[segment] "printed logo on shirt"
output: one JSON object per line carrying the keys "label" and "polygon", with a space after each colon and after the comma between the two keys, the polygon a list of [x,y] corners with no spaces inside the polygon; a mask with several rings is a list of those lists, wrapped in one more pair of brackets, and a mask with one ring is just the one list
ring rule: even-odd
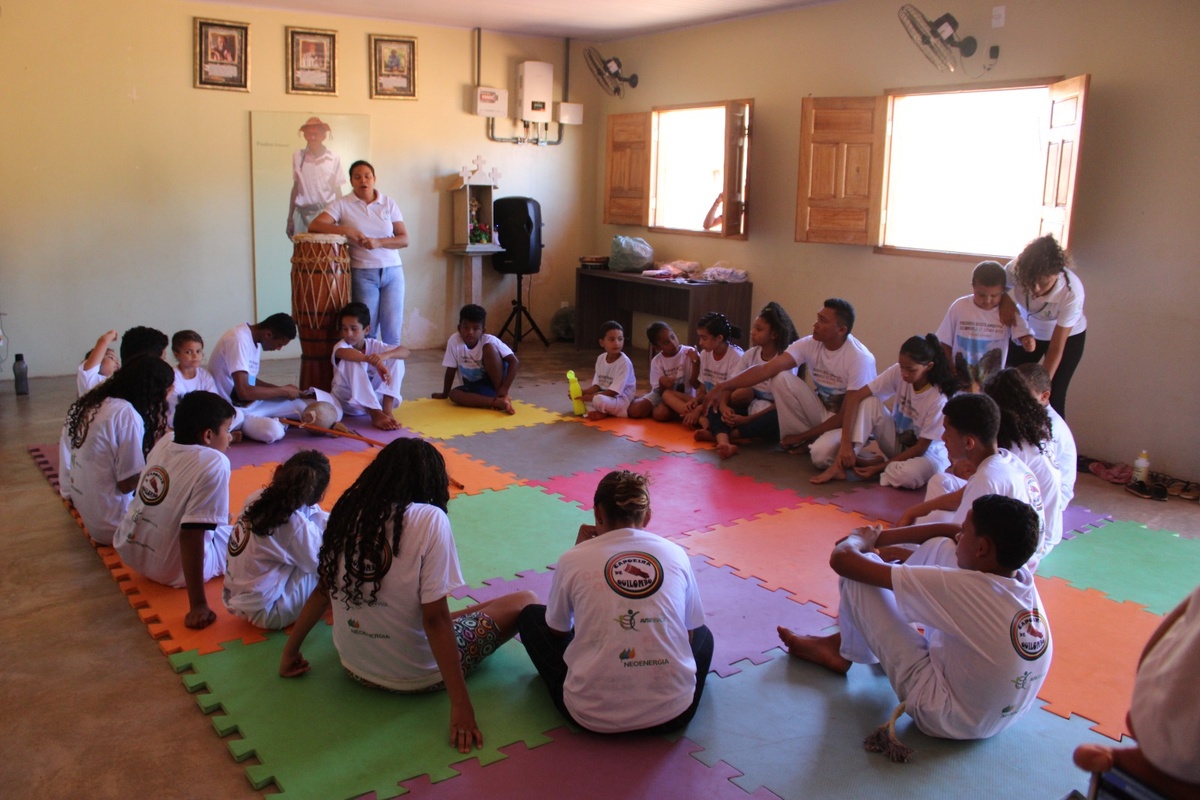
{"label": "printed logo on shirt", "polygon": [[389,571],[392,561],[392,553],[390,544],[385,538],[377,542],[378,552],[374,553],[367,553],[362,550],[368,544],[360,541],[359,546],[347,560],[346,565],[346,572],[355,583],[369,583],[379,581]]}
{"label": "printed logo on shirt", "polygon": [[1015,688],[1022,691],[1030,688],[1030,685],[1040,679],[1043,675],[1035,675],[1029,671],[1025,671],[1022,675],[1010,680],[1014,684]]}
{"label": "printed logo on shirt", "polygon": [[619,658],[622,662],[622,666],[628,668],[662,666],[670,664],[669,659],[663,658],[637,660],[635,648],[629,648],[619,652]]}
{"label": "printed logo on shirt", "polygon": [[138,490],[138,496],[145,506],[155,506],[163,502],[169,492],[169,476],[166,470],[160,466],[148,467],[142,477]]}
{"label": "printed logo on shirt", "polygon": [[639,599],[651,596],[661,587],[663,580],[663,572],[660,562],[649,554],[637,552],[627,552],[613,556],[607,563],[605,569],[605,577],[610,589],[625,598]]}
{"label": "printed logo on shirt", "polygon": [[361,629],[361,623],[357,620],[352,618],[348,618],[347,623],[351,633],[373,639],[387,639],[391,637],[384,633],[372,633]]}
{"label": "printed logo on shirt", "polygon": [[614,618],[623,630],[638,632],[637,624],[660,624],[663,622],[662,618],[654,617],[643,617],[639,619],[638,612],[630,608],[626,613]]}
{"label": "printed logo on shirt", "polygon": [[241,554],[247,546],[250,537],[250,533],[242,518],[239,518],[232,529],[228,543],[228,553],[229,557],[235,557]]}
{"label": "printed logo on shirt", "polygon": [[1010,626],[1010,634],[1012,643],[1016,651],[1023,659],[1031,661],[1040,658],[1046,650],[1049,644],[1049,630],[1037,608],[1029,610],[1022,610],[1015,615]]}

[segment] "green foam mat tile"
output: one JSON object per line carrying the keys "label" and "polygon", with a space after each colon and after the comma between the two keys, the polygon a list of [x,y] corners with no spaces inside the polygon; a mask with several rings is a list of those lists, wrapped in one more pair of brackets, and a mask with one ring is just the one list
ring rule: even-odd
{"label": "green foam mat tile", "polygon": [[513,578],[523,571],[531,569],[545,570],[557,562],[562,553],[574,545],[580,524],[594,522],[592,513],[531,486],[513,486],[501,491],[485,491],[473,496],[461,496],[451,500],[448,509],[464,577],[469,585],[478,586],[492,578]]}
{"label": "green foam mat tile", "polygon": [[1061,543],[1038,565],[1038,577],[1060,577],[1079,589],[1097,589],[1115,601],[1132,601],[1159,615],[1166,614],[1194,589],[1200,580],[1200,540],[1187,539],[1171,532],[1156,530],[1131,522],[1115,522]]}
{"label": "green foam mat tile", "polygon": [[398,782],[428,773],[434,783],[457,775],[450,765],[474,757],[485,765],[506,757],[498,749],[522,740],[530,748],[551,741],[542,733],[563,723],[519,643],[510,643],[495,652],[467,681],[478,723],[484,737],[484,748],[463,756],[448,744],[449,701],[445,692],[403,695],[362,687],[345,674],[333,646],[330,626],[318,625],[305,642],[304,653],[313,670],[300,678],[284,679],[277,672],[285,635],[272,633],[267,642],[253,646],[230,645],[223,651],[202,656],[193,650],[170,657],[176,671],[192,670],[183,680],[206,713],[224,712],[212,717],[214,728],[221,737],[238,733],[242,738],[230,740],[229,751],[238,762],[255,757],[262,763],[247,766],[247,777],[258,790],[274,784],[285,798],[350,798],[374,791],[379,798],[390,798],[406,792]]}

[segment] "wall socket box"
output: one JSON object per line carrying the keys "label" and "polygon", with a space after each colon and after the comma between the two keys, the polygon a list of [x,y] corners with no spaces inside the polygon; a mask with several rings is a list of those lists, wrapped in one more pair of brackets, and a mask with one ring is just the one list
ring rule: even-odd
{"label": "wall socket box", "polygon": [[1002,28],[1005,26],[1006,12],[1006,7],[1002,5],[992,7],[992,28]]}
{"label": "wall socket box", "polygon": [[475,95],[475,106],[474,113],[479,116],[498,118],[508,117],[508,90],[485,87],[477,87]]}
{"label": "wall socket box", "polygon": [[583,123],[583,105],[578,103],[557,102],[557,121],[561,124],[566,124],[579,125]]}
{"label": "wall socket box", "polygon": [[525,122],[548,123],[552,121],[553,97],[553,65],[545,62],[526,61],[518,65],[518,80],[517,97],[519,118]]}

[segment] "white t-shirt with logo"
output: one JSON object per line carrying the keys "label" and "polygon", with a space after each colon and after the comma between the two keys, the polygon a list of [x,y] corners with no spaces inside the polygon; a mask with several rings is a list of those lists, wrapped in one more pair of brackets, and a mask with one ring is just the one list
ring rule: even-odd
{"label": "white t-shirt with logo", "polygon": [[704,614],[695,578],[685,551],[678,545],[649,532],[626,528],[609,532],[575,546],[561,557],[555,570],[545,619],[551,629],[576,632],[565,653],[567,676],[564,688],[564,702],[574,719],[589,730],[604,733],[643,729],[674,719],[692,704],[697,674],[688,632],[704,624]]}
{"label": "white t-shirt with logo", "polygon": [[142,449],[145,430],[143,418],[127,400],[110,397],[101,402],[89,424],[87,435],[79,448],[71,448],[67,426],[63,428],[60,450],[65,450],[69,455],[66,493],[79,513],[92,539],[101,544],[111,544],[133,497],[133,493],[121,493],[117,487],[118,482],[137,476],[146,464]]}
{"label": "white t-shirt with logo", "polygon": [[597,358],[593,383],[603,390],[610,390],[614,391],[628,402],[632,402],[636,389],[636,378],[632,362],[624,353],[620,354],[618,359],[610,363],[607,360],[607,354],[603,353]]}
{"label": "white t-shirt with logo", "polygon": [[944,429],[943,409],[947,399],[936,385],[930,384],[920,391],[915,390],[913,385],[903,380],[899,364],[894,364],[868,383],[872,395],[882,401],[895,396],[892,413],[898,440],[906,447],[913,446],[918,438],[930,439],[930,448],[945,448],[941,439]]}
{"label": "white t-shirt with logo", "polygon": [[828,413],[838,413],[846,393],[860,388],[876,377],[876,365],[874,356],[863,344],[852,335],[848,335],[844,344],[836,350],[831,350],[810,335],[794,341],[785,351],[795,362],[797,366],[807,365],[818,396]]}
{"label": "white t-shirt with logo", "polygon": [[969,380],[981,385],[992,375],[1005,369],[1009,340],[1015,340],[1031,333],[1022,316],[1017,315],[1016,323],[1011,328],[1001,322],[999,308],[984,310],[975,305],[973,294],[956,299],[951,305],[936,333],[940,342],[952,348],[952,355],[960,380],[967,380],[964,370],[969,373]]}
{"label": "white t-shirt with logo", "polygon": [[206,446],[178,444],[165,435],[150,452],[133,500],[114,538],[113,544],[124,563],[155,582],[179,588],[186,587],[180,551],[180,532],[183,525],[225,526],[219,537],[213,529],[205,530],[204,581],[224,573],[229,520],[228,502],[229,496],[230,462],[224,453]]}
{"label": "white t-shirt with logo", "polygon": [[743,351],[738,345],[730,343],[723,358],[718,359],[712,351],[700,350],[699,355],[700,363],[699,380],[706,390],[710,390],[717,384],[725,381],[739,372]]}
{"label": "white t-shirt with logo", "polygon": [[456,368],[455,386],[483,380],[486,376],[483,360],[483,353],[485,344],[491,344],[498,350],[501,360],[513,354],[512,349],[502,340],[493,335],[484,333],[474,348],[468,348],[459,333],[456,332],[449,337],[441,366]]}
{"label": "white t-shirt with logo", "polygon": [[924,626],[935,681],[920,685],[907,708],[925,734],[956,739],[986,738],[1004,729],[1037,703],[1037,693],[1051,665],[1053,648],[1049,626],[1031,573],[1023,567],[1011,578],[956,567],[955,543],[948,538],[928,542],[937,552],[921,565],[893,567],[892,580],[898,609],[906,619]]}
{"label": "white t-shirt with logo", "polygon": [[255,343],[249,325],[244,323],[226,332],[218,341],[214,348],[208,364],[208,369],[217,386],[218,393],[227,399],[232,399],[234,387],[233,373],[245,371],[250,385],[254,385],[260,366],[262,351],[261,345]]}
{"label": "white t-shirt with logo", "polygon": [[1083,310],[1085,295],[1083,284],[1072,270],[1067,268],[1057,275],[1054,285],[1046,295],[1038,297],[1021,286],[1013,286],[1014,262],[1010,262],[1005,269],[1020,313],[1037,339],[1044,341],[1051,340],[1055,327],[1069,328],[1072,335],[1084,332],[1088,326]]}
{"label": "white t-shirt with logo", "polygon": [[369,579],[363,583],[363,604],[348,607],[342,589],[346,568],[344,560],[340,563],[335,586],[330,587],[334,621],[333,640],[343,665],[356,675],[380,686],[401,691],[416,691],[430,687],[443,680],[423,627],[422,605],[440,600],[464,585],[450,523],[445,513],[435,506],[413,503],[404,512],[399,553],[391,553],[392,521],[387,523],[385,532],[390,562],[373,605],[366,604],[374,583]]}
{"label": "white t-shirt with logo", "polygon": [[674,356],[668,357],[662,352],[657,353],[651,360],[650,367],[650,382],[651,392],[662,392],[660,381],[663,377],[670,378],[674,389],[689,395],[695,393],[689,383],[691,368],[690,355],[696,349],[688,345],[681,345]]}
{"label": "white t-shirt with logo", "polygon": [[996,453],[979,464],[975,473],[966,483],[962,500],[952,519],[955,524],[962,524],[975,499],[988,494],[995,494],[1020,500],[1034,508],[1039,518],[1039,532],[1037,553],[1041,553],[1046,541],[1046,530],[1045,509],[1038,479],[1030,469],[1017,455],[1000,447]]}

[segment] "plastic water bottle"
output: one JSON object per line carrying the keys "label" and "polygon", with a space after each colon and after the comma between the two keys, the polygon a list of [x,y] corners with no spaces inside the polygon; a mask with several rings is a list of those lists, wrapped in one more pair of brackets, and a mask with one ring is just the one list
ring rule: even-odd
{"label": "plastic water bottle", "polygon": [[13,364],[14,382],[15,393],[18,395],[29,395],[28,367],[27,362],[25,362],[23,354],[17,353]]}
{"label": "plastic water bottle", "polygon": [[1147,451],[1143,450],[1134,462],[1131,481],[1140,481],[1144,482],[1148,480],[1150,468],[1150,463]]}
{"label": "plastic water bottle", "polygon": [[585,414],[586,408],[584,401],[582,399],[582,390],[580,385],[573,370],[569,370],[566,375],[569,385],[569,394],[573,402],[573,408],[575,415],[581,416]]}

